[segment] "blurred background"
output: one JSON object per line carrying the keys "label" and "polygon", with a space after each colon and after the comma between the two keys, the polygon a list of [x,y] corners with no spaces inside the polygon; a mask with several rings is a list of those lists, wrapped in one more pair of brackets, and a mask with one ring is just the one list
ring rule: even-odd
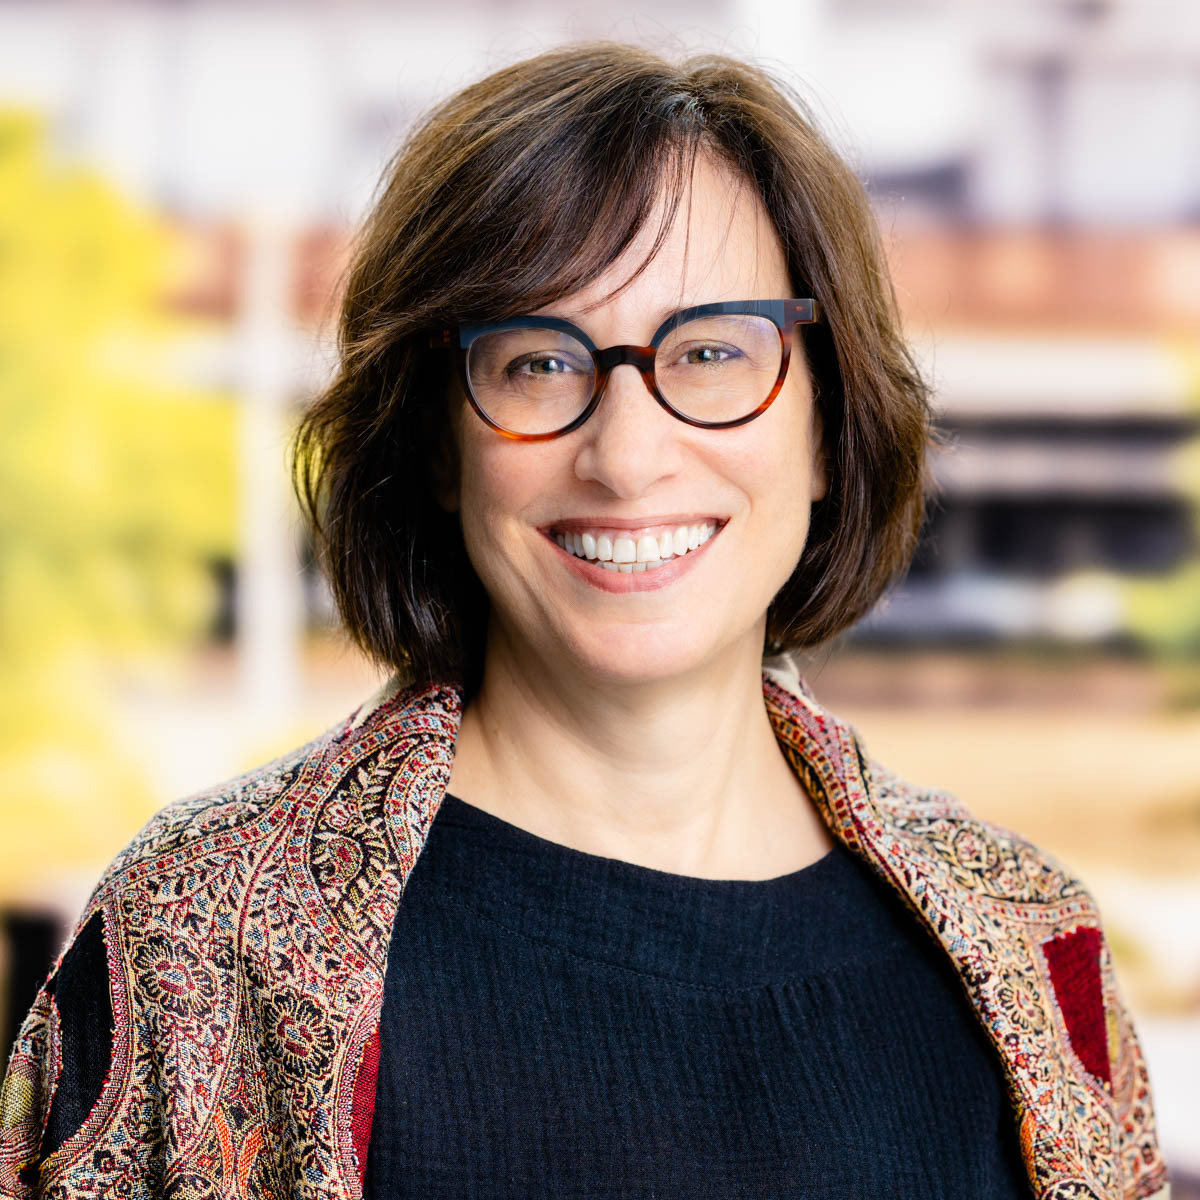
{"label": "blurred background", "polygon": [[957,792],[978,815],[1019,831],[1070,864],[1097,895],[1148,1059],[1176,1200],[1200,1194],[1200,322],[1200,5],[1188,0],[896,0],[698,0],[580,5],[523,0],[426,5],[192,0],[0,3],[0,1023],[5,1048],[104,867],[159,807],[290,749],[345,717],[381,680],[342,639],[289,490],[284,451],[296,413],[329,376],[339,277],[353,232],[404,129],[425,106],[479,75],[568,39],[615,36],[673,53],[717,49],[754,57],[795,81],[869,188],[885,238],[907,329],[937,389],[938,416],[952,443],[935,464],[941,488],[910,576],[862,625],[806,667],[818,696],[857,727],[870,753],[909,778]]}

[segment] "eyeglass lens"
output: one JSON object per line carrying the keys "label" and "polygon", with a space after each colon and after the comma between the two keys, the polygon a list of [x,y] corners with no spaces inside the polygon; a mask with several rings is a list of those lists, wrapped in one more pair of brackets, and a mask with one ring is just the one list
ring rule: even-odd
{"label": "eyeglass lens", "polygon": [[[682,414],[697,420],[713,422],[733,421],[755,411],[771,392],[778,377],[783,349],[776,324],[763,316],[736,313],[705,316],[680,324],[666,335],[655,353],[654,376],[661,395]],[[581,413],[591,399],[595,384],[595,364],[587,347],[570,333],[531,326],[484,333],[472,341],[467,358],[468,378],[476,401],[496,424],[512,432],[524,434],[550,433],[567,425]]]}

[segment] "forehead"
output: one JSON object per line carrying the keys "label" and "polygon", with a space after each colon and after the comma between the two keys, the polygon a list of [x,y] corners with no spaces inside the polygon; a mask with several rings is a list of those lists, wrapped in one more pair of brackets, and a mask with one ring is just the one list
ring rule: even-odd
{"label": "forehead", "polygon": [[695,156],[689,182],[684,185],[674,217],[657,252],[653,246],[669,213],[670,190],[665,176],[649,217],[627,249],[604,273],[568,297],[536,311],[575,318],[602,310],[617,312],[629,309],[656,323],[681,307],[717,301],[771,298],[791,295],[786,260],[779,234],[752,182],[706,150]]}

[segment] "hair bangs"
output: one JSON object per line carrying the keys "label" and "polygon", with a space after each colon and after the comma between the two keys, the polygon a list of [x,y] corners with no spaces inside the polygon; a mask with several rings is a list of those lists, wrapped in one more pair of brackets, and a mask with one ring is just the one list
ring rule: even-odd
{"label": "hair bangs", "polygon": [[641,138],[607,137],[602,127],[562,131],[531,148],[528,157],[539,166],[511,181],[512,187],[480,216],[479,279],[458,279],[465,292],[456,312],[459,319],[496,320],[537,309],[584,289],[623,258],[658,210],[661,214],[651,247],[629,275],[596,302],[598,307],[630,286],[660,253],[687,193],[700,133],[672,129],[666,122],[655,122],[640,129]]}

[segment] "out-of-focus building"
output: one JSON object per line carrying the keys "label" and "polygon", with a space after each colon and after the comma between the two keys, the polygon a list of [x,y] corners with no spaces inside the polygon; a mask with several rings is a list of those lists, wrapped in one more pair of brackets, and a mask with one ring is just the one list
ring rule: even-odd
{"label": "out-of-focus building", "polygon": [[1117,578],[1168,573],[1197,553],[1197,483],[1186,477],[1185,449],[1200,430],[1200,13],[1194,6],[1101,0],[1053,0],[1002,6],[854,3],[853,21],[923,19],[956,11],[952,24],[974,44],[969,129],[960,123],[918,162],[883,154],[865,167],[892,241],[899,294],[936,390],[940,418],[953,446],[935,465],[942,494],[931,510],[921,550],[905,585],[859,629],[860,638],[885,640],[1018,639],[1127,642],[1131,633]]}
{"label": "out-of-focus building", "polygon": [[[943,489],[909,580],[859,631],[860,640],[1123,639],[1122,595],[1102,577],[1168,571],[1196,551],[1195,497],[1174,462],[1197,428],[1200,226],[1200,12],[1195,5],[1152,0],[1022,0],[999,8],[970,0],[806,0],[782,24],[766,4],[713,1],[701,5],[661,4],[649,15],[619,4],[596,13],[550,14],[541,4],[455,5],[435,16],[374,5],[169,4],[4,6],[3,79],[51,109],[63,153],[102,162],[151,204],[174,214],[198,253],[174,300],[217,319],[209,346],[198,346],[194,365],[264,398],[280,420],[318,386],[330,362],[311,342],[314,319],[331,313],[343,239],[367,207],[382,166],[410,120],[441,93],[501,63],[571,36],[630,36],[672,50],[720,46],[757,55],[807,86],[817,114],[860,167],[891,245],[898,291],[955,449],[936,464]],[[283,501],[273,513],[246,528],[263,543],[234,563],[216,564],[231,601],[218,626],[278,644],[256,657],[246,679],[287,678],[285,640],[331,613],[311,570],[284,609],[297,615],[280,623],[280,564],[234,592],[234,581],[271,562]],[[267,597],[275,617],[256,620],[255,596]],[[259,438],[277,437],[260,418]]]}
{"label": "out-of-focus building", "polygon": [[[926,372],[935,383],[939,418],[949,443],[934,462],[940,492],[931,506],[921,547],[906,582],[859,628],[862,639],[1108,642],[1128,645],[1134,638],[1119,580],[1170,573],[1196,555],[1198,486],[1187,474],[1187,454],[1200,430],[1200,385],[1192,326],[1200,325],[1200,292],[1166,299],[1154,276],[1177,268],[1179,259],[1200,263],[1200,236],[1190,233],[971,229],[897,232],[898,276],[909,311],[934,307],[941,293],[953,317],[916,338]],[[1034,294],[1020,303],[1022,285]]]}

